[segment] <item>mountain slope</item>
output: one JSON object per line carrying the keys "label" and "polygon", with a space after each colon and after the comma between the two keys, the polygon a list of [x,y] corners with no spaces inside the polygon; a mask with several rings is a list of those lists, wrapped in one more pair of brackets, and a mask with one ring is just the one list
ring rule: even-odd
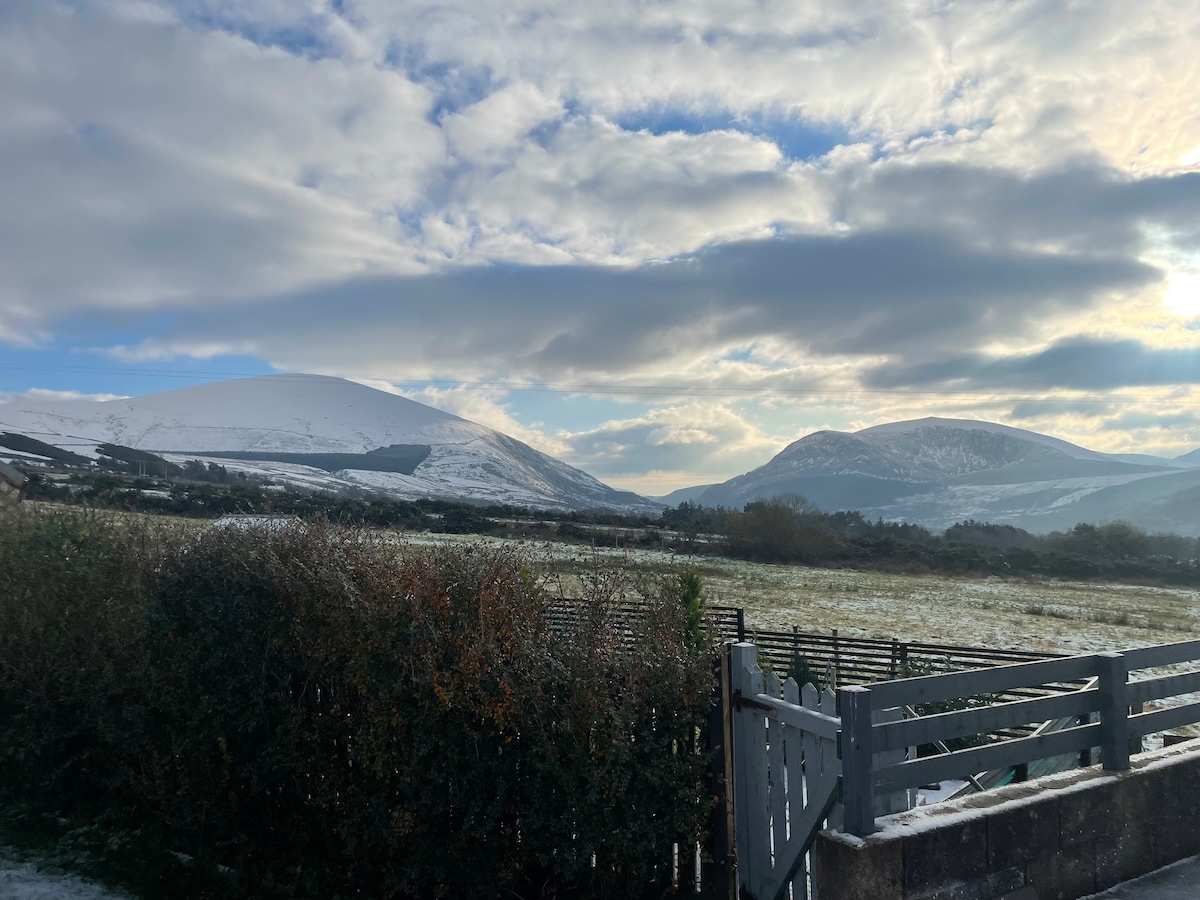
{"label": "mountain slope", "polygon": [[1092,522],[1132,517],[1149,525],[1169,520],[1186,533],[1200,533],[1200,512],[1180,518],[1178,503],[1165,510],[1169,496],[1194,484],[1192,468],[1200,459],[1169,460],[1141,454],[1102,454],[1053,437],[993,423],[931,418],[871,427],[852,434],[828,431],[808,435],[788,446],[764,466],[706,490],[698,502],[739,508],[750,500],[799,492],[826,510],[858,509],[871,518],[903,519],[939,529],[968,518],[1007,523],[1038,530],[1066,527],[1093,514]]}
{"label": "mountain slope", "polygon": [[[589,475],[504,434],[415,401],[338,378],[307,375],[272,375],[203,384],[124,400],[47,402],[21,401],[0,405],[0,430],[21,433],[76,452],[94,455],[97,443],[109,442],[160,453],[177,460],[198,454],[238,470],[253,472],[311,487],[358,487],[407,498],[430,496],[551,508],[609,507],[624,510],[647,510],[654,505],[635,494],[614,490]],[[364,455],[358,464],[352,455]]]}

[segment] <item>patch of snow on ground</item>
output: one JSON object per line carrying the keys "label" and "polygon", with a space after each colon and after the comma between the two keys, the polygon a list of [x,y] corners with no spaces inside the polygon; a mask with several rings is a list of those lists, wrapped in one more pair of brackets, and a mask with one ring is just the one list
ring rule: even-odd
{"label": "patch of snow on ground", "polygon": [[938,783],[918,790],[917,806],[920,807],[935,804],[947,799],[967,783],[961,780],[945,780]]}
{"label": "patch of snow on ground", "polygon": [[12,852],[0,846],[0,896],[8,900],[129,900],[129,894],[115,892],[53,867],[43,870],[34,863],[16,861]]}

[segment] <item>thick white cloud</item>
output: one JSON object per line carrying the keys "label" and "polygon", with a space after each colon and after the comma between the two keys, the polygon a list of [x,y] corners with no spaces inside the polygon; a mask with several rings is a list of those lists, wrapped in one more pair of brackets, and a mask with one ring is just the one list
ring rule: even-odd
{"label": "thick white cloud", "polygon": [[[713,243],[838,227],[838,192],[851,172],[870,172],[869,159],[802,165],[788,160],[772,135],[807,126],[866,141],[888,154],[1022,168],[1091,155],[1136,170],[1168,168],[1200,144],[1196,3],[1092,4],[1085,15],[1058,2],[957,4],[882,2],[819,4],[710,2],[681,5],[520,3],[230,2],[20,4],[0,18],[1,187],[12,201],[0,215],[6,308],[0,328],[11,339],[72,308],[183,305],[263,296],[365,272],[417,272],[454,263],[642,262],[690,252]],[[655,112],[697,119],[696,133],[631,132],[614,123]],[[715,114],[725,127],[703,124]]]}
{"label": "thick white cloud", "polygon": [[222,300],[233,302],[365,271],[417,271],[414,248],[397,241],[399,211],[422,201],[445,155],[441,134],[426,118],[432,100],[426,91],[395,73],[336,61],[311,61],[228,34],[200,31],[112,12],[103,6],[22,4],[0,18],[0,170],[0,280],[8,321],[51,317],[81,308],[165,308]]}

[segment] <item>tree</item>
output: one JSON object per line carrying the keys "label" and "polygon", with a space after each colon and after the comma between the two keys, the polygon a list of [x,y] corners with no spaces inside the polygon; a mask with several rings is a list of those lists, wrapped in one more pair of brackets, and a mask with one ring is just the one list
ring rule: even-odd
{"label": "tree", "polygon": [[774,498],[757,500],[747,504],[742,513],[731,514],[727,527],[727,537],[732,551],[749,558],[777,562],[799,561],[808,562],[837,556],[842,548],[842,537],[829,525],[828,517],[806,498],[798,494],[786,494]]}

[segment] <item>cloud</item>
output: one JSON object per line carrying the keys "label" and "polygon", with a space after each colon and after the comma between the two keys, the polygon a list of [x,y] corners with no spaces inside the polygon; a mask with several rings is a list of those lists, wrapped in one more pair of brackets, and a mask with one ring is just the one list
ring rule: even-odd
{"label": "cloud", "polygon": [[1196,429],[1200,424],[1200,414],[1193,410],[1173,411],[1150,411],[1137,410],[1127,412],[1110,420],[1107,427],[1119,430],[1148,429],[1167,431],[1177,431],[1181,429]]}
{"label": "cloud", "polygon": [[638,263],[691,252],[715,242],[770,237],[781,227],[824,228],[827,200],[811,169],[786,166],[774,142],[729,129],[701,134],[630,132],[597,117],[577,117],[562,121],[554,130],[527,142],[511,155],[511,164],[500,170],[477,169],[461,174],[441,217],[448,223],[471,223],[471,259],[518,259],[510,249],[514,238],[556,249],[561,255],[557,261]]}
{"label": "cloud", "polygon": [[431,386],[418,390],[400,391],[383,381],[370,385],[391,390],[407,397],[504,433],[552,456],[563,458],[569,454],[570,447],[560,436],[547,434],[543,424],[522,422],[514,416],[507,401],[508,391],[501,389],[483,390],[473,387],[444,388]]}
{"label": "cloud", "polygon": [[485,374],[498,371],[550,381],[633,372],[666,361],[674,365],[764,338],[784,342],[808,355],[871,355],[939,353],[1020,332],[1052,310],[1084,310],[1099,295],[1122,287],[1131,290],[1155,281],[1158,271],[1137,261],[967,247],[942,234],[887,232],[726,244],[694,257],[637,268],[565,266],[459,269],[425,276],[361,279],[246,306],[234,318],[220,312],[186,311],[151,345],[208,346],[237,341],[282,368],[338,368],[373,377],[430,377],[446,372]]}
{"label": "cloud", "polygon": [[392,74],[364,66],[315,63],[220,32],[201,32],[122,14],[123,6],[19,4],[0,29],[0,79],[22,87],[1,97],[0,192],[6,199],[0,218],[0,288],[7,308],[35,321],[83,309],[162,309],[197,302],[243,303],[247,298],[362,271],[415,271],[421,267],[414,251],[389,239],[396,207],[412,205],[435,177],[445,147],[438,129],[425,119],[432,100],[425,90]]}
{"label": "cloud", "polygon": [[[1090,162],[1029,173],[971,164],[832,154],[826,162],[799,165],[786,159],[764,125],[755,134],[732,127],[691,132],[622,129],[618,114],[658,106],[733,109],[731,115],[832,122],[862,132],[866,104],[882,104],[891,120],[869,126],[879,132],[945,125],[908,110],[892,85],[933,79],[930,110],[958,103],[973,88],[934,65],[951,34],[991,35],[971,45],[979,55],[1004,33],[994,20],[931,12],[915,16],[887,3],[842,4],[813,13],[776,5],[732,20],[719,2],[672,13],[619,3],[604,14],[533,3],[517,18],[494,4],[412,4],[401,14],[386,5],[234,4],[212,1],[161,8],[157,17],[133,16],[131,5],[22,4],[0,38],[0,63],[25,89],[8,103],[0,189],[16,200],[0,212],[0,285],[6,300],[0,332],[13,339],[62,328],[79,314],[160,316],[142,353],[188,345],[181,332],[194,328],[207,346],[248,342],[205,319],[235,315],[264,354],[310,369],[329,356],[316,337],[357,335],[340,311],[381,317],[383,332],[426,368],[431,331],[440,359],[485,361],[494,370],[510,359],[528,373],[624,371],[653,357],[778,336],[810,352],[863,354],[977,344],[983,333],[1018,334],[1036,297],[1047,313],[1087,308],[1105,289],[1130,292],[1156,279],[1141,259],[1148,225],[1181,236],[1199,228],[1200,173],[1138,179]],[[883,49],[906,63],[867,101],[865,72],[852,76],[826,113],[802,77],[732,72],[753,56],[851,68]],[[625,30],[634,44],[670,48],[652,72],[622,54],[599,64]],[[711,73],[709,99],[689,93],[683,69]],[[477,70],[475,91],[454,89],[463,72]],[[323,303],[328,322],[304,335]],[[674,71],[672,94],[656,77]],[[362,46],[328,36],[349,31]],[[548,267],[542,274],[495,266]],[[607,321],[619,309],[628,326]]]}
{"label": "cloud", "polygon": [[1107,391],[1126,387],[1200,384],[1200,347],[1150,347],[1137,340],[1110,340],[1081,336],[1062,340],[1043,350],[1013,356],[995,357],[984,354],[966,354],[928,363],[895,363],[879,366],[868,374],[866,382],[876,387],[931,387],[952,385],[957,388],[979,390],[1025,389],[1034,390],[1067,389],[1087,391]]}
{"label": "cloud", "polygon": [[89,400],[98,402],[121,399],[126,399],[125,395],[106,393],[82,393],[77,391],[63,390],[55,390],[35,388],[21,393],[0,393],[0,403],[7,403],[22,400],[64,401],[71,400]]}
{"label": "cloud", "polygon": [[1089,419],[1111,416],[1118,408],[1118,404],[1111,402],[1076,401],[1047,399],[1022,401],[1012,405],[1007,414],[1009,418],[1016,420],[1051,420],[1068,416]]}
{"label": "cloud", "polygon": [[1053,0],[913,4],[880,0],[801,4],[772,0],[751,5],[727,0],[649,6],[632,0],[586,5],[524,1],[516,14],[509,0],[442,0],[396,4],[386,0],[357,2],[364,37],[412,77],[440,87],[447,72],[480,71],[482,84],[526,81],[612,120],[646,112],[698,117],[771,115],[829,127],[896,152],[912,147],[1027,169],[1082,156],[1152,172],[1173,167],[1200,142],[1200,125],[1195,114],[1197,15],[1194,7],[1171,0],[1146,0],[1133,8],[1124,0],[1096,0],[1082,16],[1074,6]]}
{"label": "cloud", "polygon": [[847,189],[840,194],[839,217],[859,227],[877,227],[902,221],[913,229],[949,230],[978,245],[1015,246],[1084,255],[1137,254],[1146,243],[1148,226],[1168,232],[1178,241],[1191,247],[1200,231],[1200,171],[1134,178],[1115,169],[1078,162],[1072,165],[1028,175],[1008,170],[958,164],[935,163],[918,165],[893,163],[847,173]]}
{"label": "cloud", "polygon": [[[671,481],[672,472],[679,485],[707,478],[723,480],[725,472],[743,470],[759,465],[783,447],[785,443],[764,433],[735,409],[725,404],[691,403],[653,409],[639,417],[610,420],[595,428],[560,436],[569,449],[567,459],[602,478],[614,478],[618,483],[631,484],[630,477],[648,471],[657,473],[654,479],[660,483]],[[688,475],[680,479],[678,472]]]}

